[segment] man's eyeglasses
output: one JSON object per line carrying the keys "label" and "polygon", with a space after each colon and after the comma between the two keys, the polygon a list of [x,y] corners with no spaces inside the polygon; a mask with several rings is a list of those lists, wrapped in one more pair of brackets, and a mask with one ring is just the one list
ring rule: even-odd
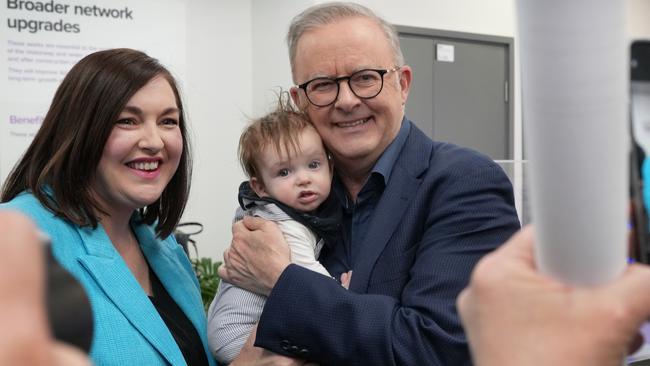
{"label": "man's eyeglasses", "polygon": [[339,95],[341,81],[347,81],[351,91],[356,96],[361,99],[368,99],[376,97],[382,91],[383,85],[383,80],[385,74],[399,70],[400,66],[392,69],[365,69],[355,72],[351,75],[334,78],[323,77],[315,78],[299,85],[298,88],[303,89],[310,103],[316,106],[321,107],[329,106],[335,102]]}

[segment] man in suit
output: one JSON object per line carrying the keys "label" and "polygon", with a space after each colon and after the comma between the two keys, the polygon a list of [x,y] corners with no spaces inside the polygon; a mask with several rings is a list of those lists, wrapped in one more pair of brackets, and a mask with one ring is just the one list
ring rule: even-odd
{"label": "man in suit", "polygon": [[[465,365],[471,363],[467,342],[455,306],[456,297],[467,284],[472,269],[479,259],[505,241],[519,228],[510,182],[501,169],[490,159],[475,152],[449,144],[433,142],[405,117],[404,108],[412,79],[412,69],[404,63],[395,29],[367,8],[356,4],[335,3],[313,6],[294,18],[287,37],[295,87],[291,89],[292,98],[309,116],[331,153],[335,172],[333,191],[344,209],[342,242],[324,249],[320,260],[336,279],[352,270],[349,292],[335,281],[290,264],[289,251],[277,227],[260,219],[248,218],[234,225],[232,245],[225,253],[220,275],[227,281],[268,297],[256,334],[255,345],[285,356],[312,361],[322,365]],[[254,358],[267,353],[246,346],[244,352]]]}

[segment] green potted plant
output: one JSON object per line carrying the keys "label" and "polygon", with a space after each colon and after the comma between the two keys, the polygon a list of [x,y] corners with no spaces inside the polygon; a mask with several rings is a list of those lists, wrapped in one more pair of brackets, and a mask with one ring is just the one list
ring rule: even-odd
{"label": "green potted plant", "polygon": [[206,257],[196,258],[191,260],[193,266],[200,285],[201,295],[206,312],[216,293],[220,279],[218,275],[218,267],[223,263],[219,261],[214,262],[212,258]]}
{"label": "green potted plant", "polygon": [[[190,236],[198,234],[203,231],[203,224],[196,222],[185,222],[177,225],[174,235],[176,240],[189,258],[200,285],[201,295],[206,313],[215,295],[219,285],[220,279],[218,275],[218,268],[222,262],[218,261],[214,262],[212,258],[206,257],[199,257],[195,241]],[[195,228],[192,232],[187,233],[178,229],[179,227],[190,228]],[[195,258],[191,259],[189,248],[190,244],[194,248]]]}

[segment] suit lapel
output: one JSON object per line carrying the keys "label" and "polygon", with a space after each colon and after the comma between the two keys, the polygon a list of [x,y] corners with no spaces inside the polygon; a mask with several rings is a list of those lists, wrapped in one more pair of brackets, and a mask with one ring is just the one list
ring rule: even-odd
{"label": "suit lapel", "polygon": [[186,364],[182,354],[171,334],[155,308],[132,274],[119,254],[114,248],[101,224],[95,229],[85,227],[77,229],[89,254],[79,255],[78,260],[89,273],[110,300],[130,322],[170,364],[179,365]]}
{"label": "suit lapel", "polygon": [[368,286],[373,267],[400,222],[401,218],[415,196],[421,181],[421,175],[427,168],[433,144],[412,124],[410,133],[390,175],[390,179],[375,209],[366,238],[361,245],[357,261],[354,266],[350,289],[359,293],[364,293]]}

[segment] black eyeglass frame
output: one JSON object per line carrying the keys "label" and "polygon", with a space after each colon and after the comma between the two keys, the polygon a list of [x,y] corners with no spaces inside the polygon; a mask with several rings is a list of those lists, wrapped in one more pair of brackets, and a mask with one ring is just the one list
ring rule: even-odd
{"label": "black eyeglass frame", "polygon": [[[326,77],[318,77],[301,84],[297,85],[297,87],[303,90],[309,102],[315,106],[320,107],[326,107],[335,103],[340,92],[340,82],[346,80],[350,89],[355,96],[360,99],[371,99],[380,94],[383,89],[384,77],[387,73],[398,71],[403,66],[396,66],[391,69],[363,69],[355,72],[347,76],[343,76],[334,78]],[[373,71],[379,73],[381,80],[381,85],[377,93],[371,96],[364,97],[358,95],[350,84],[350,79],[356,75],[363,72],[367,72],[368,71]],[[328,80],[334,82],[337,88],[335,96],[332,101],[326,104],[317,104],[312,101],[307,90],[307,86],[311,83],[318,80]]]}

